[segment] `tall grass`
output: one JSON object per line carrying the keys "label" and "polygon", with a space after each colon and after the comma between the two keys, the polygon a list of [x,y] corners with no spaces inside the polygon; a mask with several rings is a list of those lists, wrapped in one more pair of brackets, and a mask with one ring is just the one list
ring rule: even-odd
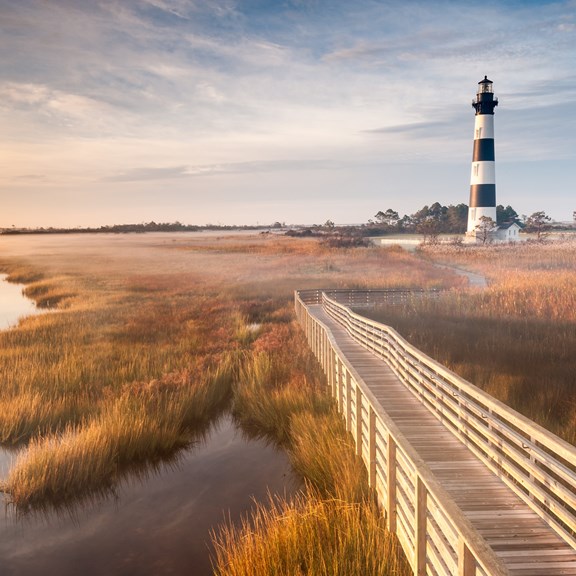
{"label": "tall grass", "polygon": [[437,300],[414,302],[410,306],[390,307],[370,316],[391,325],[415,345],[465,378],[571,443],[576,444],[576,391],[573,384],[576,368],[576,244],[563,242],[559,244],[538,244],[461,249],[445,247],[427,248],[428,257],[476,270],[491,279],[488,289],[452,292]]}
{"label": "tall grass", "polygon": [[303,412],[294,415],[291,421],[291,431],[293,439],[289,452],[293,467],[313,486],[315,491],[324,498],[332,498],[351,503],[367,504],[373,496],[369,490],[366,469],[360,457],[356,455],[354,443],[346,431],[342,417],[334,410],[327,414],[316,414],[312,412]]}
{"label": "tall grass", "polygon": [[258,505],[252,517],[246,520],[241,527],[226,526],[215,536],[216,548],[215,573],[219,576],[267,576],[271,575],[318,576],[324,575],[339,576],[363,575],[396,576],[411,574],[397,541],[386,532],[384,519],[375,509],[374,505],[357,504],[335,499],[327,500],[315,493],[301,495],[290,502],[272,499],[267,503]]}
{"label": "tall grass", "polygon": [[318,414],[323,414],[331,411],[331,402],[322,389],[319,368],[309,353],[296,324],[293,322],[289,324],[271,324],[265,328],[259,338],[255,340],[251,350],[245,353],[243,363],[237,380],[234,385],[234,391],[232,409],[237,420],[247,432],[266,437],[283,446],[289,445],[291,438],[291,419],[295,414],[311,410]]}
{"label": "tall grass", "polygon": [[[367,574],[398,575],[411,573],[393,534],[388,534],[367,482],[367,473],[332,399],[328,396],[325,378],[296,323],[265,322],[259,335],[245,352],[244,363],[234,388],[233,411],[241,425],[251,433],[263,436],[281,445],[287,450],[294,469],[305,479],[306,489],[290,500],[278,498],[259,504],[241,526],[225,525],[213,535],[216,550],[215,573],[223,576],[286,574],[332,575]],[[268,316],[279,316],[277,310]]]}
{"label": "tall grass", "polygon": [[173,457],[177,450],[188,446],[208,426],[215,415],[225,406],[230,394],[231,378],[235,368],[232,361],[228,361],[203,374],[170,374],[156,381],[128,386],[120,396],[107,398],[100,414],[83,425],[67,427],[61,434],[32,440],[27,449],[17,460],[6,481],[0,485],[0,489],[10,494],[10,501],[20,510],[68,507],[76,501],[110,493],[126,473]]}
{"label": "tall grass", "polygon": [[[382,519],[373,502],[363,468],[325,390],[325,380],[292,316],[293,289],[322,286],[335,287],[454,286],[462,282],[456,277],[399,250],[374,248],[342,249],[323,247],[316,241],[275,238],[185,239],[179,236],[166,243],[145,236],[91,240],[79,239],[56,246],[48,257],[33,250],[2,265],[12,278],[28,283],[28,293],[54,310],[49,314],[24,320],[17,328],[0,334],[0,443],[28,445],[2,486],[19,510],[67,506],[81,498],[96,498],[108,494],[130,472],[142,473],[193,440],[205,417],[209,419],[212,405],[219,407],[229,384],[233,379],[233,412],[243,428],[277,443],[288,451],[295,468],[308,478],[307,489],[293,502],[278,502],[266,513],[264,503],[252,521],[260,524],[259,543],[272,550],[273,542],[292,537],[289,547],[279,543],[289,574],[404,574],[401,561],[396,558],[397,546],[383,530]],[[220,570],[250,549],[251,536],[231,529],[219,548]],[[258,574],[258,565],[247,563],[244,574]]]}
{"label": "tall grass", "polygon": [[[231,300],[216,293],[191,298],[152,278],[136,285],[108,284],[89,276],[43,275],[20,263],[11,277],[31,281],[26,292],[43,301],[51,300],[51,313],[24,319],[17,328],[0,333],[0,442],[9,445],[27,445],[6,479],[0,480],[0,488],[19,511],[69,506],[80,500],[110,493],[122,476],[171,457],[204,429],[230,396],[231,382],[237,371],[234,332],[238,308]],[[67,298],[54,298],[65,293]]]}

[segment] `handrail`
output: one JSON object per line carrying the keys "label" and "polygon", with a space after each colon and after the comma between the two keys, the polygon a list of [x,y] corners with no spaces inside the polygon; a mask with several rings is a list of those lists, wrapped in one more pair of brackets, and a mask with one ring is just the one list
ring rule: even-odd
{"label": "handrail", "polygon": [[394,288],[392,289],[360,289],[356,290],[342,289],[315,289],[301,290],[297,291],[300,298],[305,304],[320,304],[322,300],[322,294],[325,294],[338,302],[347,306],[357,308],[368,306],[374,306],[375,304],[404,302],[409,299],[438,297],[442,290],[433,289]]}
{"label": "handrail", "polygon": [[[389,517],[393,517],[394,507],[402,507],[395,527],[408,557],[413,553],[413,568],[418,572],[418,538],[433,539],[437,553],[422,561],[434,562],[437,570],[452,559],[453,566],[474,565],[477,574],[506,574],[506,569],[475,531],[450,498],[435,481],[433,475],[389,419],[368,388],[337,346],[328,328],[308,312],[309,304],[321,304],[327,313],[344,327],[357,342],[387,362],[405,386],[441,421],[570,545],[576,549],[576,497],[574,489],[576,474],[576,448],[567,443],[461,378],[408,343],[392,328],[361,316],[337,300],[350,300],[342,291],[327,291],[297,291],[295,298],[297,315],[313,350],[322,362],[336,396],[369,470],[371,480]],[[427,504],[392,498],[395,492],[404,495],[414,493]],[[418,535],[418,514],[428,514],[428,522],[419,519],[426,527],[426,535]],[[446,539],[457,538],[458,550],[446,550]],[[434,535],[430,529],[432,522],[443,536]],[[398,469],[390,469],[392,445],[395,465]],[[469,573],[459,571],[453,572],[447,567],[439,573]],[[408,467],[413,468],[408,473],[401,471]],[[396,484],[391,489],[389,480]]]}

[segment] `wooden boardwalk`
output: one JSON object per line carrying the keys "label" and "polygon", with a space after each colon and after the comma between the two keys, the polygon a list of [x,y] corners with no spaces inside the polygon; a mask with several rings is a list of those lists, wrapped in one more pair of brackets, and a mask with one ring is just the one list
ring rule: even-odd
{"label": "wooden boardwalk", "polygon": [[330,317],[320,305],[308,305],[309,313],[330,330],[339,348],[369,388],[380,404],[431,471],[435,477],[487,544],[504,563],[511,575],[534,576],[576,575],[576,551],[562,539],[522,500],[495,475],[420,402],[404,385],[385,362],[353,340],[342,326]]}

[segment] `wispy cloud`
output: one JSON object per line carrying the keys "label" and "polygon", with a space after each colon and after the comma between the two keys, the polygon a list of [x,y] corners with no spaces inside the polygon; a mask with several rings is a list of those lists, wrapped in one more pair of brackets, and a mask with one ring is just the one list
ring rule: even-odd
{"label": "wispy cloud", "polygon": [[434,122],[421,122],[390,126],[365,130],[366,133],[371,134],[416,134],[420,137],[436,137],[447,128],[447,123],[436,121]]}
{"label": "wispy cloud", "polygon": [[103,181],[114,182],[130,182],[156,180],[164,180],[205,176],[213,176],[227,174],[249,174],[298,170],[317,170],[336,169],[343,164],[327,160],[283,160],[240,162],[205,165],[157,167],[145,167],[135,168],[122,173],[106,177]]}

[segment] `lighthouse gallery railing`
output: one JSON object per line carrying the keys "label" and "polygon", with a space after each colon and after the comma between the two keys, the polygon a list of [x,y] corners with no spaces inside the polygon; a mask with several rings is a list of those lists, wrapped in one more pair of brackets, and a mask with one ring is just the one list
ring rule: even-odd
{"label": "lighthouse gallery railing", "polygon": [[[369,478],[387,515],[390,529],[396,532],[416,574],[423,568],[427,554],[440,574],[506,574],[499,560],[480,537],[395,426],[337,345],[329,329],[308,312],[308,304],[321,304],[326,312],[344,327],[352,338],[387,362],[406,387],[448,428],[565,540],[576,549],[576,448],[521,415],[464,380],[408,343],[392,328],[361,316],[336,300],[368,302],[371,292],[307,290],[295,294],[296,313],[312,349],[320,361],[328,377],[329,385],[369,472]],[[390,291],[390,301],[407,298],[406,291]],[[382,291],[375,291],[372,296],[380,300],[387,297]]]}

